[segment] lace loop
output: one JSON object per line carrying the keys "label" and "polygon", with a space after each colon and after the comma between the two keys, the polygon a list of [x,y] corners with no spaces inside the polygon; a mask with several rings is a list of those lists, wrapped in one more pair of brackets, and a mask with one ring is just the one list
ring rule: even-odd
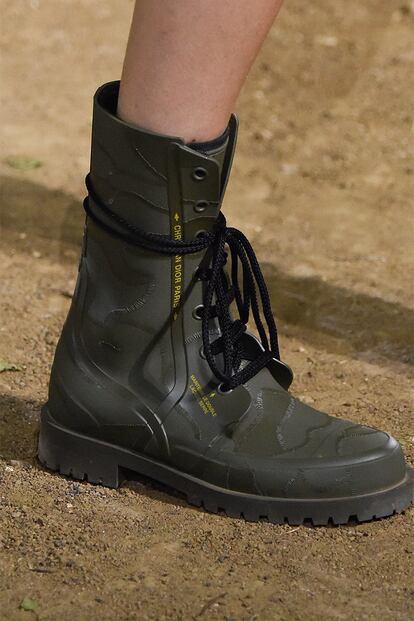
{"label": "lace loop", "polygon": [[[184,255],[193,254],[209,249],[209,264],[200,268],[196,274],[197,279],[201,280],[204,288],[203,303],[203,310],[201,314],[203,351],[210,368],[225,390],[231,390],[252,378],[274,358],[280,359],[277,330],[271,307],[269,293],[258,260],[250,243],[243,233],[235,228],[227,226],[225,216],[220,212],[212,231],[191,241],[175,240],[168,236],[143,231],[125,220],[95,197],[87,178],[87,185],[91,202],[87,196],[84,202],[85,211],[97,224],[112,234],[121,238],[129,243],[153,252],[169,255]],[[254,319],[263,349],[253,360],[243,349],[242,338],[246,331],[251,311]],[[217,318],[220,334],[216,340],[211,341],[210,322],[213,317]],[[224,270],[228,257],[228,251],[228,247],[231,258],[230,283]],[[233,320],[230,311],[230,306],[234,299],[239,317]],[[241,283],[239,273],[240,266],[242,271]],[[217,360],[217,355],[221,356],[220,365]]]}
{"label": "lace loop", "polygon": [[[213,255],[211,261],[211,271],[205,294],[202,330],[204,353],[213,372],[226,388],[231,389],[249,380],[273,358],[279,359],[278,337],[267,288],[258,260],[250,243],[242,232],[232,227],[227,227],[224,216],[219,214],[215,230],[215,238],[213,242]],[[264,351],[256,358],[240,369],[244,354],[240,340],[249,320],[251,309]],[[209,338],[209,310],[212,306],[214,295],[216,299],[217,316],[221,333],[221,337],[212,344]],[[223,269],[227,261],[226,245],[231,253],[231,287],[228,287]],[[229,292],[235,298],[239,319],[233,320],[230,314]],[[222,355],[224,368],[220,369],[215,359],[217,348],[212,346],[219,342]],[[242,268],[242,286],[239,281],[239,264]],[[262,311],[268,331],[268,336],[262,317]]]}

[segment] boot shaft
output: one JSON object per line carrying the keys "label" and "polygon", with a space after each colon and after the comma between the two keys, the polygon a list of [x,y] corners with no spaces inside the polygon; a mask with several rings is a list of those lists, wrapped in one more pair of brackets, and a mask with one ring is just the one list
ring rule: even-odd
{"label": "boot shaft", "polygon": [[99,200],[131,224],[148,231],[172,236],[177,235],[177,222],[179,217],[183,239],[192,239],[199,230],[211,230],[218,214],[229,174],[235,146],[237,127],[236,119],[232,116],[229,125],[229,137],[224,145],[208,156],[185,145],[181,138],[166,136],[132,126],[116,116],[119,82],[113,82],[100,87],[94,96],[90,182],[92,190]]}
{"label": "boot shaft", "polygon": [[[184,256],[166,256],[135,247],[110,234],[95,223],[91,218],[87,218],[83,252],[75,295],[56,353],[51,382],[51,400],[59,393],[66,395],[76,393],[84,380],[79,378],[79,369],[85,368],[85,377],[94,367],[93,383],[100,374],[130,391],[144,393],[147,399],[157,407],[166,395],[183,393],[189,376],[193,374],[207,384],[211,378],[211,371],[201,356],[201,321],[195,310],[202,305],[203,283],[193,278],[205,252]],[[212,157],[188,148],[180,138],[163,136],[131,126],[115,116],[119,83],[110,83],[98,89],[94,101],[91,160],[91,169],[88,177],[89,201],[110,208],[112,212],[132,225],[148,232],[167,235],[176,240],[194,239],[201,232],[210,231],[216,222],[228,177],[236,139],[236,120],[232,116],[227,143]],[[98,398],[86,381],[78,400],[83,402]],[[219,336],[213,320],[211,331]]]}

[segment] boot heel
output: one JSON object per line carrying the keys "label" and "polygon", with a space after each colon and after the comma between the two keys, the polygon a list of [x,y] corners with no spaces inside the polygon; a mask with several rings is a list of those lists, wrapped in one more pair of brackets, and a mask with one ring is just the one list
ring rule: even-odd
{"label": "boot heel", "polygon": [[41,415],[41,421],[38,450],[39,461],[48,468],[76,479],[83,480],[113,488],[118,488],[124,477],[120,477],[120,470],[117,456],[111,446],[105,444],[86,437],[54,424],[53,420],[45,407]]}

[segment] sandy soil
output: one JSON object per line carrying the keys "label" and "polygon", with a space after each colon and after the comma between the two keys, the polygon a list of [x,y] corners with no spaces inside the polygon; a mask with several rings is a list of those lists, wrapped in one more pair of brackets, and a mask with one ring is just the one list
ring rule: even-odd
{"label": "sandy soil", "polygon": [[[244,523],[189,508],[181,499],[147,485],[131,483],[116,491],[76,483],[45,471],[35,461],[39,406],[45,400],[50,362],[73,288],[82,223],[83,178],[88,169],[91,98],[97,85],[119,76],[132,3],[103,0],[0,0],[2,23],[0,28],[2,97],[0,298],[1,304],[0,357],[21,367],[20,371],[0,373],[0,618],[5,620],[80,621],[211,619],[241,621],[345,619],[405,621],[414,618],[414,510],[386,520],[356,526],[312,529]],[[413,360],[412,219],[413,172],[414,4],[400,0],[288,1],[268,39],[239,103],[242,133],[225,212],[252,239],[265,268],[281,328],[284,357],[296,370],[295,394],[336,414],[383,428],[401,440],[410,463],[414,463],[414,425],[410,387]],[[25,156],[43,164],[27,171],[16,168],[16,159]],[[37,601],[36,613],[18,609],[25,596]]]}

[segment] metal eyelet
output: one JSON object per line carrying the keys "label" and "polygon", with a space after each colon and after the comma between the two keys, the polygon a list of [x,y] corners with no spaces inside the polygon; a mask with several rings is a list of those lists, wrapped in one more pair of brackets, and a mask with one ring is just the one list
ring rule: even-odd
{"label": "metal eyelet", "polygon": [[202,347],[200,347],[199,352],[200,357],[205,360],[206,360],[206,356],[204,350],[204,348]]}
{"label": "metal eyelet", "polygon": [[196,202],[194,206],[194,211],[198,212],[199,213],[204,212],[207,207],[209,206],[209,202],[205,200],[200,200]]}
{"label": "metal eyelet", "polygon": [[207,235],[207,231],[203,229],[196,232],[195,237],[200,239],[201,238]]}
{"label": "metal eyelet", "polygon": [[220,394],[225,395],[231,394],[230,393],[234,390],[232,389],[224,389],[223,387],[223,383],[220,383],[217,388],[217,390]]}
{"label": "metal eyelet", "polygon": [[197,167],[193,170],[192,175],[193,179],[197,181],[201,181],[205,179],[208,175],[208,171],[203,167]]}
{"label": "metal eyelet", "polygon": [[192,312],[193,317],[197,320],[202,320],[202,314],[201,314],[204,310],[204,305],[200,304],[195,307]]}

